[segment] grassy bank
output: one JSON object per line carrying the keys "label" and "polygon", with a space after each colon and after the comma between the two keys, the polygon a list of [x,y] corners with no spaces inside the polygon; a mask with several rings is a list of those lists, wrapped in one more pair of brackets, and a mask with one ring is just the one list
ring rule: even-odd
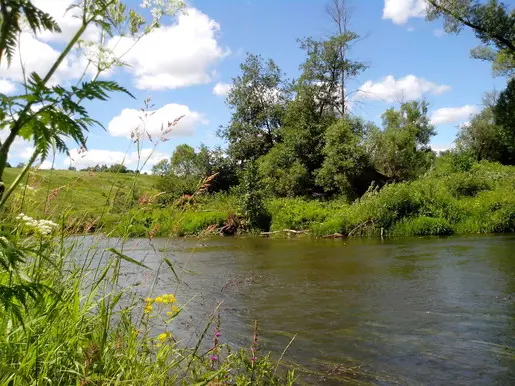
{"label": "grassy bank", "polygon": [[[479,233],[515,232],[515,168],[487,162],[475,164],[470,171],[451,172],[441,165],[420,179],[411,182],[392,184],[380,190],[371,190],[356,202],[348,203],[344,198],[328,200],[316,200],[304,198],[269,198],[264,201],[271,220],[269,232],[287,230],[306,231],[314,237],[337,235],[349,236],[370,235],[379,235],[382,229],[385,235],[400,236],[441,235]],[[217,231],[231,219],[238,218],[240,211],[238,197],[230,194],[200,195],[195,200],[163,207],[151,199],[158,193],[154,187],[156,177],[143,175],[135,176],[119,174],[58,171],[38,171],[29,178],[39,182],[39,187],[25,189],[25,204],[20,190],[14,205],[28,212],[40,216],[45,215],[45,201],[47,216],[57,221],[62,215],[71,230],[84,231],[77,223],[94,224],[94,228],[113,235],[145,236],[178,236],[195,235]]]}
{"label": "grassy bank", "polygon": [[225,344],[223,327],[220,323],[217,304],[212,304],[212,315],[203,321],[204,329],[198,342],[188,343],[175,337],[182,320],[189,318],[188,303],[180,304],[173,293],[155,293],[152,285],[141,286],[141,282],[130,284],[118,282],[127,266],[136,265],[141,272],[141,281],[149,283],[157,282],[159,274],[177,278],[176,288],[180,288],[180,282],[171,262],[169,272],[151,270],[141,263],[118,251],[101,244],[87,246],[66,242],[58,225],[46,220],[41,221],[24,215],[12,221],[12,231],[8,238],[0,236],[0,306],[2,310],[0,321],[0,385],[7,385],[135,385],[206,385],[293,384],[293,372],[288,372],[266,354],[261,352],[256,330],[254,337],[249,336],[247,348],[231,348]]}
{"label": "grassy bank", "polygon": [[[392,184],[379,191],[373,189],[360,199],[349,204],[343,198],[328,201],[299,198],[275,198],[266,200],[266,206],[271,218],[270,231],[293,230],[304,230],[316,237],[335,235],[353,236],[366,235],[379,235],[382,228],[385,235],[400,236],[442,235],[480,233],[515,232],[515,168],[491,163],[482,163],[474,166],[470,171],[449,173],[436,169],[424,177],[412,182]],[[135,208],[117,225],[114,218],[104,224],[105,231],[113,230],[117,233],[129,227],[132,236],[144,236],[153,231],[159,236],[196,234],[222,226],[229,217],[238,214],[238,197],[220,194],[201,198],[195,203],[184,208]]]}

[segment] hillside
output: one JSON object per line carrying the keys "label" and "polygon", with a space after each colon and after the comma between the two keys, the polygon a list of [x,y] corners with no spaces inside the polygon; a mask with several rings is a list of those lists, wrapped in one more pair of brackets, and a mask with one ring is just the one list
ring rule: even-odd
{"label": "hillside", "polygon": [[[113,204],[124,201],[134,184],[135,188],[133,196],[139,197],[145,193],[153,194],[157,192],[154,186],[157,176],[147,175],[124,174],[105,172],[94,172],[59,170],[39,170],[30,172],[27,183],[22,183],[14,198],[16,203],[11,204],[14,211],[18,209],[28,214],[39,216],[45,213],[45,207],[47,216],[54,217],[64,212],[73,213],[87,213],[94,216],[101,213],[107,204]],[[10,168],[5,171],[5,181],[7,185],[13,181],[20,169]]]}

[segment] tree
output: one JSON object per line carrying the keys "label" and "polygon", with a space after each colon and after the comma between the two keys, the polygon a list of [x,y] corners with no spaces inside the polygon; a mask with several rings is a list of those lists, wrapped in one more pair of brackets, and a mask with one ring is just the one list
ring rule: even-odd
{"label": "tree", "polygon": [[349,26],[351,17],[351,12],[348,6],[348,0],[330,0],[326,6],[326,12],[336,27],[336,37],[340,37],[339,41],[334,39],[333,43],[338,53],[338,61],[342,63],[341,70],[339,76],[339,88],[335,94],[340,105],[338,109],[341,115],[343,115],[348,112],[347,96],[351,93],[346,88],[348,85],[348,81],[366,69],[364,63],[353,61],[348,59],[348,54],[353,44],[357,42],[360,37],[356,34],[349,30]]}
{"label": "tree", "polygon": [[285,105],[288,98],[289,88],[278,66],[270,59],[265,62],[262,57],[257,55],[248,54],[240,66],[242,74],[233,79],[233,84],[226,101],[227,105],[233,110],[231,119],[227,127],[222,127],[217,134],[229,142],[228,154],[233,160],[239,163],[244,163],[250,160],[254,160],[267,153],[280,139],[279,130],[282,124]]}
{"label": "tree", "polygon": [[70,171],[77,171],[77,168],[73,166],[69,166],[68,169]]}
{"label": "tree", "polygon": [[199,162],[198,154],[196,153],[194,148],[186,144],[181,144],[176,147],[172,155],[170,162],[170,171],[175,175],[180,177],[187,176],[200,176],[202,172]]}
{"label": "tree", "polygon": [[434,154],[429,146],[430,138],[436,134],[434,126],[430,124],[429,117],[427,116],[428,106],[427,102],[410,101],[402,104],[398,110],[391,108],[382,114],[383,124],[383,131],[373,130],[368,135],[369,146],[374,166],[385,175],[398,181],[415,179],[427,170],[434,160]]}
{"label": "tree", "polygon": [[506,89],[500,93],[499,97],[493,111],[494,113],[495,123],[500,129],[500,141],[504,146],[500,162],[511,165],[515,165],[515,78],[512,78],[508,83]]}
{"label": "tree", "polygon": [[[324,188],[325,191],[330,193],[345,194],[350,197],[359,196],[363,189],[355,185],[355,182],[365,171],[370,169],[371,161],[362,144],[363,140],[363,133],[368,132],[370,124],[366,124],[362,119],[347,116],[342,118],[328,128],[325,134],[325,145],[323,151],[325,157],[322,166],[317,173],[317,183]],[[368,188],[368,184],[364,189]]]}
{"label": "tree", "polygon": [[170,174],[171,170],[170,163],[168,159],[163,159],[153,166],[152,166],[151,170],[153,175],[164,176]]}
{"label": "tree", "polygon": [[459,150],[470,153],[477,160],[486,160],[511,165],[515,164],[515,79],[509,81],[505,90],[498,94],[488,93],[484,98],[483,104],[484,106],[483,110],[477,114],[471,119],[470,123],[461,127],[457,137],[457,144]]}
{"label": "tree", "polygon": [[472,50],[471,55],[475,58],[492,62],[492,68],[495,75],[511,76],[515,74],[515,10],[509,11],[505,4],[496,0],[490,0],[484,4],[471,0],[428,0],[427,19],[434,20],[443,17],[445,31],[451,33],[459,33],[464,26],[472,28],[482,45]]}

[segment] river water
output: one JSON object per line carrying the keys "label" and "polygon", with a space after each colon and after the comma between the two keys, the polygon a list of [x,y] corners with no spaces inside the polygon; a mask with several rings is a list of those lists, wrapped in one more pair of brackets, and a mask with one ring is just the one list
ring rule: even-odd
{"label": "river water", "polygon": [[[221,328],[224,341],[237,346],[250,347],[254,322],[258,322],[262,352],[271,351],[277,359],[296,333],[295,339],[284,355],[284,361],[302,366],[299,382],[309,384],[416,384],[515,385],[515,235],[462,237],[336,240],[215,238],[206,240],[164,239],[147,240],[137,239],[125,243],[122,250],[130,257],[141,260],[159,274],[155,285],[153,276],[131,265],[123,265],[124,285],[142,282],[137,288],[143,297],[151,286],[155,294],[176,292],[181,305],[189,302],[177,323],[178,335],[195,342],[208,320],[209,313],[220,303]],[[94,240],[98,248],[121,245],[115,240]],[[162,260],[167,257],[174,265],[179,281]]]}

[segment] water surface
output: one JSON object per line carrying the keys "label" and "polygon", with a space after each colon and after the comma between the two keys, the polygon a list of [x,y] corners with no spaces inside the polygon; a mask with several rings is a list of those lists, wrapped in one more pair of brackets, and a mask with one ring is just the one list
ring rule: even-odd
{"label": "water surface", "polygon": [[[515,235],[440,238],[410,238],[390,240],[288,240],[219,238],[207,240],[153,240],[153,247],[144,239],[132,240],[124,245],[124,253],[160,271],[155,293],[177,291],[179,302],[190,302],[177,327],[181,337],[197,337],[204,327],[210,312],[221,302],[222,337],[231,344],[250,347],[254,322],[258,320],[263,348],[279,356],[295,333],[296,337],[284,359],[301,365],[308,371],[302,375],[302,382],[316,384],[368,383],[375,384],[485,384],[507,385],[515,383]],[[153,281],[152,276],[134,267],[124,265],[125,283],[143,282],[138,288],[143,297]],[[163,256],[171,260],[183,282],[177,288],[177,281],[162,260]],[[104,240],[102,246],[115,245],[117,240]]]}

